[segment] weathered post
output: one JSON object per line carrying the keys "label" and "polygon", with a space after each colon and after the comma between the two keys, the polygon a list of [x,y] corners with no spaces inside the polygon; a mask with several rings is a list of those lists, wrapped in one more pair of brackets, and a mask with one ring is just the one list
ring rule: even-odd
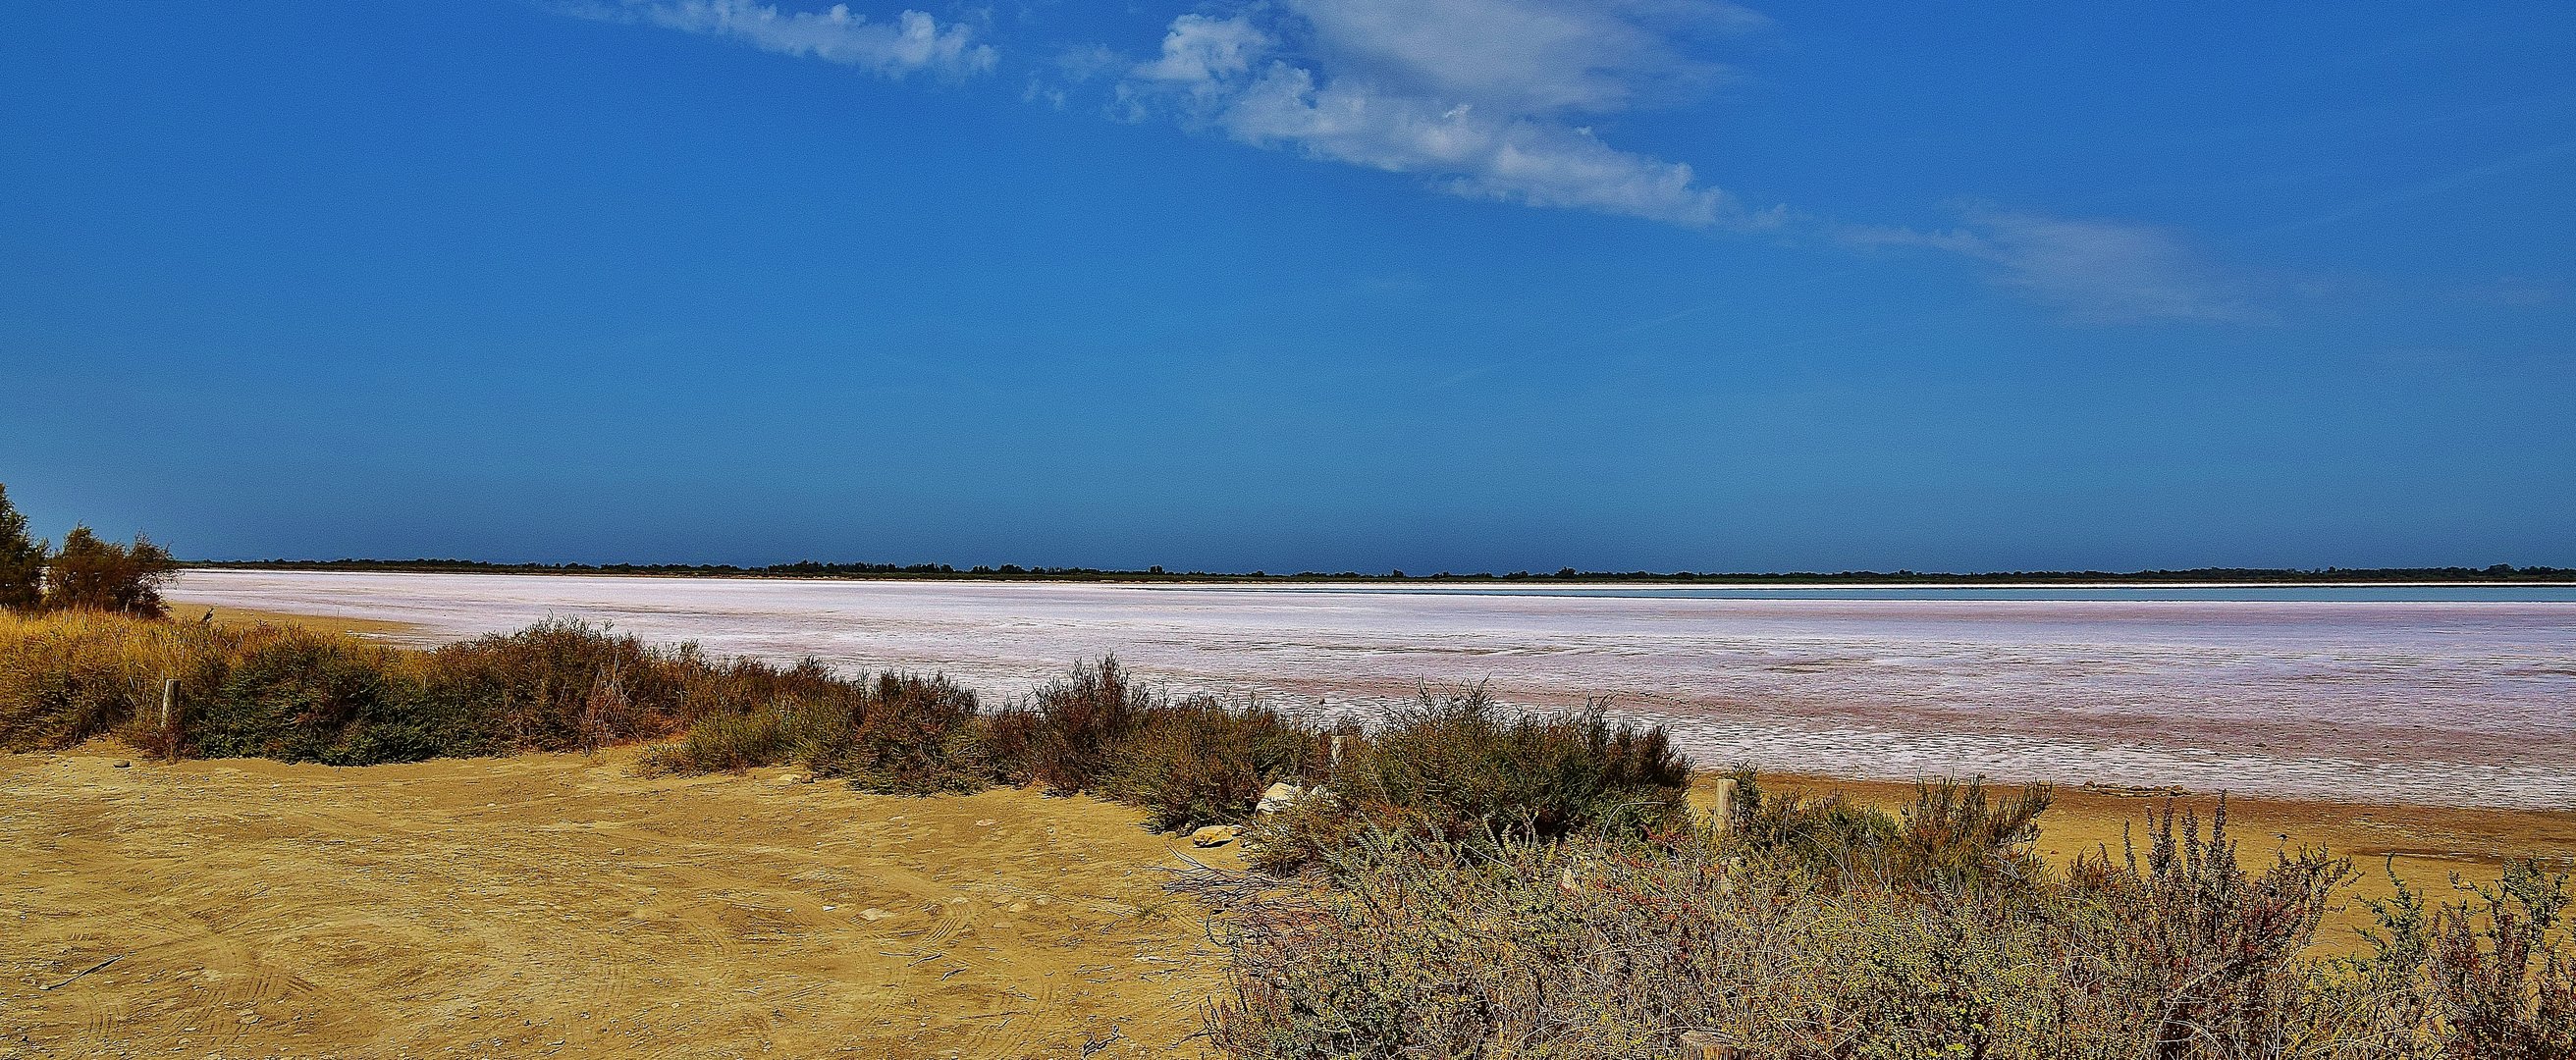
{"label": "weathered post", "polygon": [[178,679],[165,677],[162,692],[160,715],[160,726],[162,735],[168,746],[167,756],[175,760],[177,756],[177,743],[174,720],[175,697]]}
{"label": "weathered post", "polygon": [[1730,778],[1716,781],[1713,785],[1714,797],[1712,813],[1716,829],[1720,831],[1730,830],[1732,822],[1732,811],[1737,791],[1737,781]]}
{"label": "weathered post", "polygon": [[1343,735],[1334,735],[1329,738],[1329,768],[1337,771],[1342,758],[1344,739]]}
{"label": "weathered post", "polygon": [[1685,1060],[1738,1060],[1741,1056],[1736,1040],[1730,1036],[1714,1031],[1695,1030],[1683,1033],[1680,1039]]}

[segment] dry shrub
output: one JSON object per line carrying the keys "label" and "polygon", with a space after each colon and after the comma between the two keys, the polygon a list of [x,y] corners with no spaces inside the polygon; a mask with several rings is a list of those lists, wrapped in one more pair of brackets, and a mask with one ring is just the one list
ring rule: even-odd
{"label": "dry shrub", "polygon": [[1100,794],[1149,809],[1151,826],[1165,830],[1186,830],[1202,824],[1242,821],[1251,817],[1263,791],[1274,781],[1302,779],[1323,760],[1326,735],[1260,705],[1233,707],[1209,697],[1195,697],[1175,703],[1155,703],[1140,713],[1113,752],[1106,774],[1096,782]]}
{"label": "dry shrub", "polygon": [[549,619],[514,633],[489,635],[436,648],[420,663],[424,695],[473,717],[493,747],[520,750],[593,750],[608,743],[662,735],[674,730],[688,718],[684,693],[692,676],[707,677],[714,668],[698,658],[648,648],[631,635],[615,634],[601,626],[575,620]]}
{"label": "dry shrub", "polygon": [[1440,842],[1513,839],[1550,840],[1583,833],[1635,835],[1683,822],[1691,763],[1671,747],[1663,729],[1610,724],[1597,703],[1570,714],[1506,716],[1480,687],[1445,695],[1428,693],[1366,737],[1346,742],[1344,762],[1329,775],[1329,793],[1258,821],[1249,839],[1256,864],[1274,873],[1298,870],[1361,831],[1375,829]]}
{"label": "dry shrub", "polygon": [[2140,1055],[2166,1060],[2190,1057],[2268,1057],[2292,1055],[2306,1006],[2302,994],[2308,969],[2296,959],[2312,940],[2337,887],[2349,877],[2349,863],[2317,851],[2282,852],[2256,877],[2241,867],[2225,830],[2225,800],[2221,797],[2205,840],[2195,816],[2186,814],[2178,837],[2171,805],[2152,826],[2150,847],[2143,862],[2125,839],[2122,865],[2112,866],[2107,854],[2080,856],[2063,889],[2081,915],[2067,915],[2064,947],[2071,958],[2067,987],[2137,1014],[2147,1028]]}
{"label": "dry shrub", "polygon": [[200,626],[141,621],[103,613],[73,611],[38,615],[0,614],[0,750],[18,751],[65,747],[124,726],[137,717],[156,717],[164,679],[173,677],[200,680],[205,661],[237,651],[246,634]]}
{"label": "dry shrub", "polygon": [[1035,696],[1037,737],[1031,749],[1031,775],[1051,793],[1068,794],[1090,788],[1111,768],[1113,751],[1154,703],[1150,692],[1134,684],[1114,656],[1106,656],[1096,664],[1078,663],[1070,677],[1040,689]]}
{"label": "dry shrub", "polygon": [[1077,665],[1068,676],[1036,691],[1032,707],[999,711],[982,727],[983,750],[995,778],[1041,784],[1052,794],[1087,792],[1147,808],[1153,828],[1169,830],[1249,818],[1263,791],[1273,782],[1308,780],[1321,764],[1327,733],[1258,704],[1232,705],[1204,695],[1175,701],[1139,686],[1114,657]]}
{"label": "dry shrub", "polygon": [[[2244,869],[2219,817],[2207,831],[2169,809],[2149,822],[2147,851],[2092,858],[2064,874],[2026,864],[2007,874],[1983,853],[2026,846],[2025,799],[1978,807],[1969,785],[1924,785],[1911,824],[1828,802],[1748,812],[1774,826],[1760,833],[1668,833],[1640,840],[1602,834],[1555,844],[1512,838],[1452,842],[1375,828],[1317,854],[1327,871],[1247,899],[1218,923],[1235,960],[1231,994],[1207,1011],[1207,1032],[1222,1054],[1237,1058],[1488,1057],[1682,1057],[1681,1032],[1702,1028],[1734,1038],[1748,1058],[2038,1058],[2528,1060],[2576,1057],[2576,974],[2566,922],[2567,878],[2521,862],[2471,898],[2432,910],[2411,890],[2384,905],[2373,955],[2335,961],[2304,956],[2348,866],[2313,850],[2275,855],[2258,873]],[[1839,835],[1861,846],[1839,857],[1822,850]]]}
{"label": "dry shrub", "polygon": [[2028,785],[1999,799],[1990,796],[1981,778],[1938,778],[1919,782],[1914,801],[1896,814],[1854,804],[1837,793],[1819,797],[1766,791],[1752,770],[1740,768],[1733,774],[1738,788],[1731,831],[1736,842],[1771,859],[1792,862],[1819,878],[1881,886],[1906,886],[1943,894],[1968,894],[1995,887],[2010,895],[2043,868],[2032,850],[2039,818],[2053,796],[2048,784]]}
{"label": "dry shrub", "polygon": [[2576,937],[2564,915],[2570,901],[2568,875],[2544,868],[2535,858],[2508,862],[2494,886],[2469,886],[2454,877],[2450,883],[2469,897],[2434,905],[2390,871],[2396,894],[2387,901],[2365,900],[2377,919],[2366,955],[2337,962],[2336,974],[2321,977],[2319,1009],[2336,1024],[2353,1028],[2357,1044],[2336,1054],[2356,1060],[2538,1060],[2576,1057]]}
{"label": "dry shrub", "polygon": [[[670,735],[696,717],[782,701],[855,702],[862,694],[814,662],[780,668],[751,660],[710,661],[691,648],[660,650],[591,624],[557,620],[418,653],[382,647],[355,638],[283,626],[232,627],[148,620],[97,612],[69,611],[32,616],[0,615],[0,749],[59,748],[111,731],[142,748],[207,757],[246,756],[353,764],[526,750],[589,750],[616,742]],[[178,717],[163,731],[158,711],[163,680],[178,679]]]}
{"label": "dry shrub", "polygon": [[846,709],[784,699],[765,708],[742,712],[707,715],[690,727],[679,741],[647,748],[641,763],[646,772],[688,774],[733,771],[775,764],[810,755],[845,738],[850,728]]}
{"label": "dry shrub", "polygon": [[818,746],[807,758],[817,776],[848,776],[855,787],[880,793],[920,795],[977,791],[992,784],[995,772],[985,749],[977,696],[942,676],[880,675],[855,715],[843,715],[851,723],[830,744]]}

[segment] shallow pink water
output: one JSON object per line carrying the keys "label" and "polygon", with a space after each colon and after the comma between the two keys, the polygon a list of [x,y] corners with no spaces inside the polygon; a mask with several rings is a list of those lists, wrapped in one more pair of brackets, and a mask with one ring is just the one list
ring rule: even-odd
{"label": "shallow pink water", "polygon": [[2576,604],[2553,602],[1846,600],[1465,595],[1408,591],[947,582],[933,583],[193,571],[174,585],[173,600],[412,622],[440,640],[516,628],[553,614],[600,620],[653,641],[696,640],[712,653],[818,658],[847,667],[940,670],[996,696],[1018,695],[1079,659],[1111,652],[1173,690],[1257,695],[1297,709],[1372,710],[1417,688],[1481,681],[1510,703],[1553,707],[1608,696],[1615,714],[1664,722],[1700,761],[1897,778],[1936,772],[2471,805],[2576,808]]}

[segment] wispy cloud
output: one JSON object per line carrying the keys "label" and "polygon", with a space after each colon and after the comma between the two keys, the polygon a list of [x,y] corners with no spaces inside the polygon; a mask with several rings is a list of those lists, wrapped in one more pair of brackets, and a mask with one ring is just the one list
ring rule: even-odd
{"label": "wispy cloud", "polygon": [[1136,63],[1120,89],[1130,116],[1164,115],[1250,143],[1423,178],[1448,193],[1542,206],[1585,209],[1695,227],[1765,223],[1698,179],[1689,165],[1612,147],[1576,118],[1624,111],[1716,75],[1717,66],[1686,57],[1677,43],[1688,33],[1741,30],[1760,19],[1743,9],[1712,3],[1553,4],[1530,0],[1285,0],[1218,14],[1184,14],[1169,24],[1159,56]]}
{"label": "wispy cloud", "polygon": [[[1063,108],[1072,92],[1112,85],[1115,112],[1131,120],[1167,120],[1259,147],[1408,175],[1449,194],[1542,207],[1579,209],[1699,229],[1770,230],[1857,247],[1921,247],[1983,265],[1998,286],[2088,323],[2188,320],[2258,323],[2273,320],[2253,284],[2197,254],[2176,233],[2143,224],[1990,208],[1969,208],[1952,228],[1856,228],[1773,208],[1748,210],[1685,163],[1611,145],[1594,127],[1602,119],[1687,100],[1727,72],[1701,56],[1708,41],[1767,27],[1764,16],[1719,0],[1218,0],[1166,24],[1158,52],[1143,56],[1099,46],[1034,45],[1024,98]],[[993,71],[999,55],[971,26],[911,10],[877,22],[838,5],[823,11],[789,11],[751,0],[575,0],[572,13],[737,39],[772,52],[848,64],[898,78],[917,71],[957,77]],[[2511,164],[2554,156],[2562,144]]]}
{"label": "wispy cloud", "polygon": [[633,22],[740,40],[767,51],[850,65],[898,78],[915,71],[960,76],[991,71],[998,60],[994,47],[976,42],[973,28],[959,23],[942,24],[926,13],[906,9],[889,22],[872,21],[839,3],[822,12],[784,12],[772,5],[741,0],[622,0],[571,5],[565,10],[585,17]]}
{"label": "wispy cloud", "polygon": [[1915,246],[1945,251],[1988,264],[1997,284],[2062,311],[2070,320],[2092,323],[2125,323],[2152,320],[2198,320],[2246,323],[2270,321],[2274,316],[2254,301],[2250,285],[2191,250],[2178,236],[2155,227],[2123,221],[2063,218],[2025,212],[1972,208],[1957,227],[1932,232],[1903,228],[1841,228],[1837,234],[1846,241],[1861,246]]}

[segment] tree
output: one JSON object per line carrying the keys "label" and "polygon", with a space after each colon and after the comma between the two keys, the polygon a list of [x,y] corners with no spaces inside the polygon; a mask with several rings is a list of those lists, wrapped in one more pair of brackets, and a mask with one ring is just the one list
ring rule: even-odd
{"label": "tree", "polygon": [[166,617],[167,610],[158,590],[177,567],[168,551],[139,533],[131,545],[120,545],[101,540],[84,525],[71,530],[47,567],[43,603],[47,609],[80,609],[113,612],[151,618]]}
{"label": "tree", "polygon": [[43,576],[48,558],[48,546],[29,537],[27,519],[8,501],[5,484],[0,484],[0,609],[27,611],[40,605]]}

